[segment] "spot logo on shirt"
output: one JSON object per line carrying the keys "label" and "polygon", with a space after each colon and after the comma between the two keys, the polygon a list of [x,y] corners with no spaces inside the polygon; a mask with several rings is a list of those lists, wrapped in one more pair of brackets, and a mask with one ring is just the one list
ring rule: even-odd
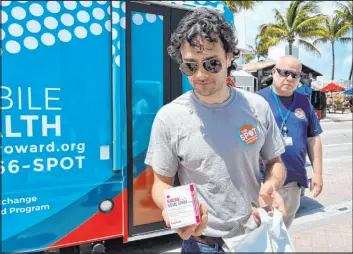
{"label": "spot logo on shirt", "polygon": [[244,124],[240,129],[240,137],[243,142],[248,145],[252,145],[256,144],[256,143],[258,139],[258,134],[256,128],[250,124]]}
{"label": "spot logo on shirt", "polygon": [[301,119],[305,119],[305,113],[301,108],[297,108],[295,111],[295,114],[297,118]]}

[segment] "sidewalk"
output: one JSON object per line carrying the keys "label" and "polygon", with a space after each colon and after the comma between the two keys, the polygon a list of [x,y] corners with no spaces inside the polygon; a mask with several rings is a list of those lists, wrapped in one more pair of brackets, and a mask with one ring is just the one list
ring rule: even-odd
{"label": "sidewalk", "polygon": [[349,218],[346,218],[338,222],[333,222],[329,224],[319,226],[309,229],[297,232],[291,235],[292,240],[295,247],[296,252],[348,252],[352,253],[352,213],[350,213]]}
{"label": "sidewalk", "polygon": [[336,160],[334,168],[328,168],[323,173],[323,179],[324,191],[315,199],[312,198],[312,193],[306,188],[306,195],[301,198],[301,205],[298,211],[295,219],[289,231],[294,245],[297,252],[352,252],[352,163],[351,158],[344,158],[346,159]]}

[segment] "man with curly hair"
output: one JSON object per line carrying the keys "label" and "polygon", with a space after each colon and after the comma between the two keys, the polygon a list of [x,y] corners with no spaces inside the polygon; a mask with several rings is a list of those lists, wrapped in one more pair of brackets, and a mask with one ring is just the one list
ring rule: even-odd
{"label": "man with curly hair", "polygon": [[[154,120],[145,163],[154,169],[154,182],[152,190],[152,197],[160,209],[167,226],[171,226],[165,207],[164,190],[173,187],[174,177],[177,172],[180,184],[196,183],[201,213],[201,223],[175,230],[183,240],[181,253],[224,252],[231,242],[256,228],[260,223],[260,216],[255,207],[273,206],[286,215],[283,201],[278,192],[286,177],[286,170],[279,156],[284,152],[284,143],[269,106],[261,96],[232,87],[225,82],[232,68],[232,62],[240,53],[236,47],[237,41],[234,32],[222,14],[208,8],[200,7],[189,13],[182,19],[171,37],[171,44],[168,48],[169,56],[180,64],[180,71],[187,76],[193,88],[160,109]],[[261,175],[258,162],[261,157],[266,167],[265,182],[261,185]],[[274,212],[270,210],[270,216]]]}

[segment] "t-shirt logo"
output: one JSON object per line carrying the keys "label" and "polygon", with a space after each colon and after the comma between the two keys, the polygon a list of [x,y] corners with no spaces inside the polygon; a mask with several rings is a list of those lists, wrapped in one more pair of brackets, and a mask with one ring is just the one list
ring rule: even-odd
{"label": "t-shirt logo", "polygon": [[240,137],[243,142],[248,145],[252,145],[256,144],[256,143],[258,139],[258,135],[257,131],[255,127],[249,124],[244,124],[240,129]]}
{"label": "t-shirt logo", "polygon": [[297,108],[295,111],[295,114],[297,118],[301,119],[305,119],[305,113],[301,108]]}

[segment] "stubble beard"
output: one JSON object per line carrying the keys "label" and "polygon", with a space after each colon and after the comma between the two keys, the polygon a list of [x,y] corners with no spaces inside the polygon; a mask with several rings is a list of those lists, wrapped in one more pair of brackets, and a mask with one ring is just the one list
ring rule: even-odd
{"label": "stubble beard", "polygon": [[211,96],[215,94],[221,90],[222,88],[218,83],[214,83],[206,86],[200,86],[194,87],[194,91],[197,95],[204,96]]}

